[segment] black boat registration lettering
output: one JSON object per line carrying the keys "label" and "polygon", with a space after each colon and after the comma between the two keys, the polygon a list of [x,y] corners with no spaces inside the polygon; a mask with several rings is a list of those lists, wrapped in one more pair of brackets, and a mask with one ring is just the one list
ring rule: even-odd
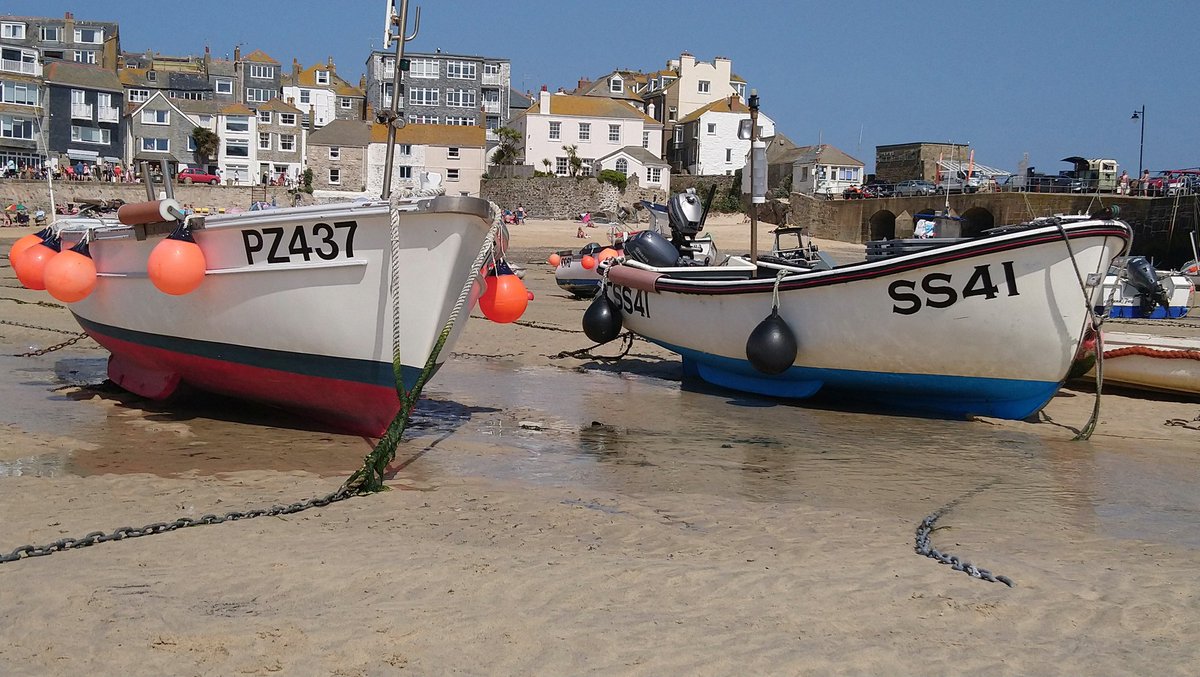
{"label": "black boat registration lettering", "polygon": [[322,222],[294,226],[289,233],[284,227],[270,227],[259,230],[248,229],[241,232],[248,265],[290,263],[313,260],[313,254],[320,260],[329,261],[342,257],[349,258],[354,256],[354,239],[357,227],[357,221],[335,221],[332,225]]}
{"label": "black boat registration lettering", "polygon": [[626,314],[637,314],[643,317],[649,318],[650,314],[648,302],[648,292],[617,285],[609,285],[610,299]]}
{"label": "black boat registration lettering", "polygon": [[[891,283],[888,288],[889,295],[894,302],[893,313],[905,315],[915,314],[925,307],[939,309],[950,307],[962,299],[979,296],[989,299],[995,298],[1001,294],[1001,287],[994,283],[991,264],[984,264],[976,266],[960,291],[951,274],[939,272],[927,274],[918,281],[901,279]],[[1004,292],[1008,296],[1020,295],[1016,283],[1013,261],[1001,262]]]}

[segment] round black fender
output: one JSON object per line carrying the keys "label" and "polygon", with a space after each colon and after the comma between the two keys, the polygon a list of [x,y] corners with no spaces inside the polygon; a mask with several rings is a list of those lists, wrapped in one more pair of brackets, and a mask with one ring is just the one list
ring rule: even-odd
{"label": "round black fender", "polygon": [[620,311],[602,289],[589,306],[582,319],[583,330],[587,337],[597,343],[606,343],[616,338],[620,334],[622,323]]}
{"label": "round black fender", "polygon": [[798,349],[796,338],[787,323],[780,317],[776,307],[770,315],[758,324],[749,337],[746,344],[746,355],[752,366],[764,374],[775,375],[782,373],[794,364]]}

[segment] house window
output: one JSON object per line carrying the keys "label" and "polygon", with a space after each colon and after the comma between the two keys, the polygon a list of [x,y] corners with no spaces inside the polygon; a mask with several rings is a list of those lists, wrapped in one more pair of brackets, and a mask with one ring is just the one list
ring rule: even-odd
{"label": "house window", "polygon": [[621,132],[619,124],[610,124],[609,129],[608,138],[609,142],[619,143],[621,139]]}
{"label": "house window", "polygon": [[72,142],[99,144],[106,145],[110,143],[111,133],[109,129],[100,129],[88,127],[71,126],[71,138]]}
{"label": "house window", "polygon": [[464,116],[447,116],[446,121],[446,125],[461,126],[474,126],[476,123],[476,118]]}
{"label": "house window", "polygon": [[102,29],[88,28],[77,28],[74,32],[74,42],[88,44],[102,44],[104,41],[104,33]]}
{"label": "house window", "polygon": [[644,131],[642,135],[642,147],[648,149],[649,145],[649,140],[650,132]]}
{"label": "house window", "polygon": [[678,145],[682,143],[683,137],[683,126],[677,126],[674,128],[673,135],[675,144]]}
{"label": "house window", "polygon": [[242,139],[227,139],[225,146],[225,155],[231,157],[249,157],[249,144],[248,140]]}
{"label": "house window", "polygon": [[707,123],[707,134],[712,135],[716,135],[716,127],[717,127],[716,123]]}
{"label": "house window", "polygon": [[249,116],[227,116],[225,123],[225,130],[231,132],[249,132]]}
{"label": "house window", "polygon": [[0,24],[0,38],[15,39],[24,39],[26,34],[26,27],[24,23],[6,23]]}
{"label": "house window", "polygon": [[698,93],[710,93],[710,81],[700,80],[698,83]]}
{"label": "house window", "polygon": [[628,163],[626,159],[622,158],[616,161],[615,166],[615,170],[623,174],[628,174]]}
{"label": "house window", "polygon": [[579,125],[579,133],[578,135],[579,141],[590,141],[590,123],[584,123],[580,122]]}
{"label": "house window", "polygon": [[746,83],[731,83],[732,86],[740,99],[745,100]]}
{"label": "house window", "polygon": [[412,153],[412,144],[396,144],[396,153],[400,155],[410,156]]}
{"label": "house window", "polygon": [[446,105],[453,107],[474,107],[476,104],[476,94],[475,90],[465,89],[446,89]]}
{"label": "house window", "polygon": [[555,173],[560,176],[564,176],[568,174],[568,158],[560,156],[556,158],[555,167]]}
{"label": "house window", "polygon": [[592,169],[595,161],[594,158],[581,158],[580,174],[584,176],[592,176]]}
{"label": "house window", "polygon": [[609,84],[609,89],[610,93],[623,93],[623,79],[615,77],[610,79]]}
{"label": "house window", "polygon": [[422,115],[414,114],[409,116],[409,122],[416,124],[439,124],[439,117],[435,115]]}
{"label": "house window", "polygon": [[261,132],[259,134],[258,148],[261,150],[270,150],[272,146],[271,141],[271,133]]}
{"label": "house window", "polygon": [[412,88],[408,90],[409,103],[413,105],[434,106],[439,105],[440,97],[440,90],[433,88]]}
{"label": "house window", "polygon": [[447,181],[459,181],[459,170],[456,168],[447,169]]}
{"label": "house window", "polygon": [[657,167],[647,168],[647,179],[648,183],[661,183],[661,168]]}
{"label": "house window", "polygon": [[30,118],[23,118],[0,114],[0,138],[7,138],[33,140],[33,132],[33,120]]}
{"label": "house window", "polygon": [[728,148],[726,150],[726,154],[725,161],[727,162],[731,162],[732,160],[732,149]]}
{"label": "house window", "polygon": [[74,53],[74,61],[79,63],[92,64],[97,64],[96,52],[91,50],[76,50]]}
{"label": "house window", "polygon": [[169,138],[159,138],[143,137],[141,140],[141,150],[152,152],[170,152],[170,147]]}
{"label": "house window", "polygon": [[0,71],[6,71],[34,75],[39,73],[37,61],[37,52],[33,50],[10,48],[0,48]]}
{"label": "house window", "polygon": [[321,85],[328,85],[330,81],[330,75],[329,71],[323,70],[319,70],[315,72],[315,78],[316,84]]}
{"label": "house window", "polygon": [[551,121],[549,124],[549,140],[561,140],[561,122],[557,121]]}
{"label": "house window", "polygon": [[296,113],[286,113],[280,112],[280,124],[286,126],[294,126],[296,123]]}
{"label": "house window", "polygon": [[333,184],[340,184],[340,168],[330,168],[328,171],[328,183]]}
{"label": "house window", "polygon": [[258,88],[246,88],[246,102],[250,103],[259,102],[268,102],[273,96],[273,91],[268,89]]}
{"label": "house window", "polygon": [[177,93],[173,92],[170,94],[171,98],[177,98],[187,100],[204,100],[204,92],[192,91],[182,92]]}
{"label": "house window", "polygon": [[296,149],[296,136],[289,134],[281,134],[279,137],[279,151],[294,152]]}
{"label": "house window", "polygon": [[406,165],[397,167],[398,175],[399,178],[408,179],[412,179],[412,167]]}
{"label": "house window", "polygon": [[37,106],[39,96],[38,87],[30,83],[20,83],[0,80],[0,102],[11,104]]}
{"label": "house window", "polygon": [[62,42],[62,27],[52,26],[43,26],[40,30],[40,37],[42,42]]}
{"label": "house window", "polygon": [[500,63],[485,63],[483,67],[483,75],[493,75],[498,76],[500,73]]}
{"label": "house window", "polygon": [[673,106],[669,108],[668,115],[668,121],[675,121],[677,118],[677,107]]}
{"label": "house window", "polygon": [[268,110],[259,110],[257,114],[259,119],[260,123],[271,124],[272,120],[272,112]]}
{"label": "house window", "polygon": [[197,149],[196,141],[190,134],[187,138],[187,150],[190,152],[195,152]]}
{"label": "house window", "polygon": [[474,80],[476,77],[476,64],[472,62],[460,61],[447,61],[447,77],[453,79],[465,79]]}
{"label": "house window", "polygon": [[336,146],[330,146],[328,152],[328,159],[333,160],[340,160],[340,147]]}
{"label": "house window", "polygon": [[249,74],[251,78],[260,79],[272,79],[274,75],[274,69],[272,66],[256,64],[251,64],[249,68]]}
{"label": "house window", "polygon": [[170,110],[142,110],[141,121],[143,124],[156,125],[170,125]]}
{"label": "house window", "polygon": [[340,108],[345,109],[352,109],[352,99],[348,97],[339,97],[339,104]]}
{"label": "house window", "polygon": [[233,94],[233,81],[225,79],[215,79],[214,90],[216,94]]}
{"label": "house window", "polygon": [[460,149],[457,147],[449,147],[447,151],[447,157],[450,159],[460,159]]}
{"label": "house window", "polygon": [[145,89],[131,89],[127,91],[127,98],[129,102],[136,103],[145,102],[149,97],[149,90]]}
{"label": "house window", "polygon": [[439,77],[439,65],[437,60],[433,59],[412,59],[410,66],[409,76],[413,78],[434,79]]}
{"label": "house window", "polygon": [[307,104],[311,102],[311,90],[305,89],[301,89],[299,93],[299,102],[302,104]]}

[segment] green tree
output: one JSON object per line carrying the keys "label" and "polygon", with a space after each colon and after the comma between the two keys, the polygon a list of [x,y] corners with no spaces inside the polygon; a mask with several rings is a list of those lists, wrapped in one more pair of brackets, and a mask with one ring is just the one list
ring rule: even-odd
{"label": "green tree", "polygon": [[492,157],[492,163],[496,165],[516,165],[522,157],[522,148],[520,143],[523,135],[519,131],[506,127],[499,127],[495,131],[499,139],[499,144]]}
{"label": "green tree", "polygon": [[220,143],[220,138],[215,132],[203,127],[197,126],[192,131],[192,137],[195,142],[197,155],[209,160],[215,159],[219,151]]}
{"label": "green tree", "polygon": [[569,145],[563,145],[562,148],[567,155],[568,162],[569,174],[572,178],[576,177],[579,173],[583,163],[581,158],[577,155],[577,146],[573,144]]}
{"label": "green tree", "polygon": [[542,163],[546,167],[545,173],[548,175],[554,175],[551,171],[551,161],[547,158],[543,158]]}

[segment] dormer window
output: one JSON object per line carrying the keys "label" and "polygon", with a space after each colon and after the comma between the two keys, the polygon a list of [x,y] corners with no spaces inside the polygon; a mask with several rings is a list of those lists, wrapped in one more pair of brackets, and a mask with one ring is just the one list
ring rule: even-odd
{"label": "dormer window", "polygon": [[315,71],[315,76],[316,84],[321,85],[328,85],[330,81],[330,76],[329,71],[321,70]]}
{"label": "dormer window", "polygon": [[615,77],[610,79],[609,83],[610,93],[623,93],[623,81],[620,77]]}
{"label": "dormer window", "polygon": [[156,82],[156,72],[152,70],[151,70],[147,72],[147,80],[151,82]]}

